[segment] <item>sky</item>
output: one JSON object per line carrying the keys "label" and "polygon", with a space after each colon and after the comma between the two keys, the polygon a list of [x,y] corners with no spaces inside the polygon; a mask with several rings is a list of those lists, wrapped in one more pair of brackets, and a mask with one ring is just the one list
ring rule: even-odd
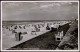
{"label": "sky", "polygon": [[3,2],[2,5],[2,20],[5,21],[14,21],[29,20],[72,20],[76,18],[78,18],[78,3],[76,2]]}

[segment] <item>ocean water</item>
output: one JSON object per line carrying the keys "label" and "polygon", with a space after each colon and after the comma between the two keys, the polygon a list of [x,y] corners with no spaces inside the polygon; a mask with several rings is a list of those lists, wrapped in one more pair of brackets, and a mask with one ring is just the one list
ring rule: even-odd
{"label": "ocean water", "polygon": [[13,25],[24,24],[29,24],[33,23],[37,23],[39,22],[35,22],[25,21],[2,21],[2,25]]}
{"label": "ocean water", "polygon": [[[40,21],[2,21],[2,25],[18,25],[18,24],[20,25],[21,24],[21,25],[25,25],[25,24],[33,24],[33,23],[48,23],[48,22],[53,22],[53,23],[56,23],[56,22],[66,21],[66,20],[40,20]],[[69,21],[67,20],[67,21]]]}

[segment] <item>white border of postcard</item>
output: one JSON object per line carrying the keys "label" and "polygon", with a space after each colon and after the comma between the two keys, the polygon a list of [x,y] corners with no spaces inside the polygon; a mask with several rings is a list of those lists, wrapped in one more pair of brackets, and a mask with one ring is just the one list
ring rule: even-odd
{"label": "white border of postcard", "polygon": [[[1,1],[1,51],[79,51],[79,1]],[[2,2],[78,2],[78,50],[2,50]]]}

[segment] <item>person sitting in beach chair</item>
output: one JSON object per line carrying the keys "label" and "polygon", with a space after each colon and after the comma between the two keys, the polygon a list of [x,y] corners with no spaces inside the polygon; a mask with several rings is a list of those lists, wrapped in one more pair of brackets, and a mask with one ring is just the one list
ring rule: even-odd
{"label": "person sitting in beach chair", "polygon": [[59,33],[55,35],[56,41],[61,41],[63,37],[63,31],[59,32],[57,32]]}
{"label": "person sitting in beach chair", "polygon": [[23,33],[19,32],[19,41],[24,37],[20,35]]}
{"label": "person sitting in beach chair", "polygon": [[24,25],[23,27],[25,29],[26,29]]}
{"label": "person sitting in beach chair", "polygon": [[32,28],[31,35],[36,35],[36,30],[34,26]]}
{"label": "person sitting in beach chair", "polygon": [[36,26],[38,25],[34,25],[36,32],[39,32],[41,30]]}
{"label": "person sitting in beach chair", "polygon": [[17,29],[19,27],[15,26],[14,29]]}
{"label": "person sitting in beach chair", "polygon": [[41,28],[39,24],[38,23],[38,28]]}
{"label": "person sitting in beach chair", "polygon": [[24,37],[20,35],[23,33],[19,32],[16,32],[15,36],[16,40],[17,41],[19,41]]}
{"label": "person sitting in beach chair", "polygon": [[59,25],[58,29],[61,29],[62,27],[63,26]]}
{"label": "person sitting in beach chair", "polygon": [[49,24],[48,26],[47,24],[46,30],[50,30]]}
{"label": "person sitting in beach chair", "polygon": [[19,26],[20,29],[23,29],[21,28],[23,27]]}

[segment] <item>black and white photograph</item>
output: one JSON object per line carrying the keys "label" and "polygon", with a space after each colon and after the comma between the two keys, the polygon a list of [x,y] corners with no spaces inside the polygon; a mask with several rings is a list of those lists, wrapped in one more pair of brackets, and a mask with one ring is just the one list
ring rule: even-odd
{"label": "black and white photograph", "polygon": [[77,1],[58,1],[46,2],[48,1],[44,2],[45,1],[41,2],[21,2],[17,1],[19,2],[11,1],[12,2],[8,1],[9,2],[3,1],[5,2],[1,2],[1,5],[2,9],[1,7],[2,11],[1,9],[2,14],[1,18],[2,22],[2,29],[1,27],[2,32],[1,37],[2,37],[1,42],[2,40],[2,44],[1,46],[2,50],[54,50],[52,51],[57,50],[79,50],[79,14],[78,10],[79,12],[78,6],[79,8],[79,2]]}

